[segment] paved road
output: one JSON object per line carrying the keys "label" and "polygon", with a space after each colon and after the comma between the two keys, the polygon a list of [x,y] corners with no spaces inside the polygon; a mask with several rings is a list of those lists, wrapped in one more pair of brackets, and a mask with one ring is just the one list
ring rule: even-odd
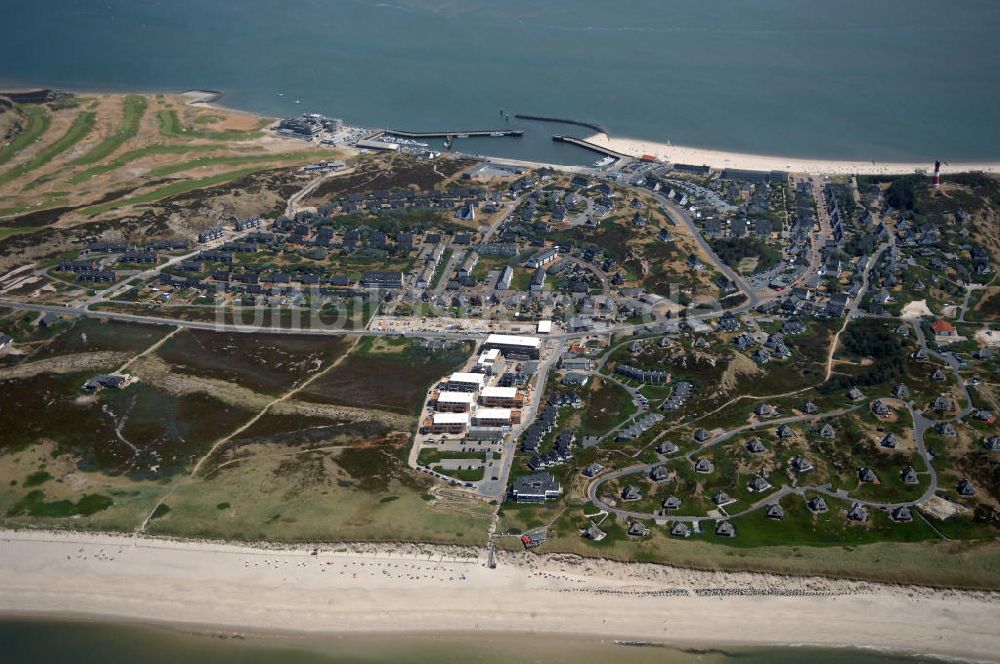
{"label": "paved road", "polygon": [[[925,473],[931,477],[927,489],[919,498],[909,501],[883,503],[854,498],[845,490],[833,491],[829,484],[821,485],[781,486],[739,512],[731,513],[720,508],[720,512],[727,518],[734,518],[754,512],[778,501],[783,497],[790,494],[804,495],[806,491],[818,492],[831,497],[851,501],[871,508],[890,509],[902,506],[911,507],[933,496],[938,487],[937,476],[923,441],[923,432],[934,423],[907,407],[914,420],[918,453],[925,461],[929,470]],[[672,514],[661,516],[646,512],[637,512],[608,505],[598,495],[600,487],[610,481],[636,474],[647,474],[655,464],[636,464],[626,468],[601,475],[587,486],[587,499],[597,508],[615,514],[620,518],[649,520],[658,518],[689,523],[718,520],[718,517],[703,515],[678,515]],[[692,457],[731,438],[736,434],[759,428],[771,427],[777,424],[810,419],[817,419],[842,415],[861,406],[854,407],[810,416],[800,416],[776,419],[736,429],[704,446],[690,452],[683,457],[688,463],[692,462]]]}
{"label": "paved road", "polygon": [[568,255],[563,255],[563,259],[581,267],[593,273],[597,278],[601,286],[603,296],[607,298],[611,298],[611,286],[608,278],[599,268],[592,263],[583,260],[574,256]]}
{"label": "paved road", "polygon": [[[824,494],[830,497],[850,501],[874,509],[892,509],[903,506],[912,507],[921,503],[935,495],[939,487],[939,480],[932,456],[926,447],[925,432],[941,421],[955,421],[967,416],[973,409],[972,397],[969,389],[960,376],[957,365],[949,363],[956,378],[963,387],[967,398],[967,405],[953,418],[931,420],[915,409],[914,401],[904,403],[912,421],[917,454],[925,461],[926,470],[917,474],[929,476],[928,484],[922,495],[914,500],[888,503],[855,498],[844,489],[834,491],[829,484],[795,486],[782,485],[776,492],[770,493],[742,511],[731,514],[720,510],[728,518],[734,518],[759,510],[789,494],[803,495],[808,490]],[[600,486],[612,480],[641,473],[648,473],[654,464],[637,464],[598,477],[587,486],[587,497],[594,506],[623,518],[638,519],[664,518],[691,523],[716,520],[715,516],[673,515],[658,517],[652,513],[637,512],[610,506],[598,497]],[[684,459],[689,463],[693,463],[693,457],[746,431],[808,419],[819,419],[842,415],[868,404],[867,403],[811,416],[798,416],[773,419],[737,428],[684,455]],[[914,324],[919,345],[927,351],[926,339],[918,323]],[[934,351],[928,351],[933,356],[941,356]]]}
{"label": "paved road", "polygon": [[748,308],[753,308],[759,305],[762,300],[758,293],[748,284],[744,278],[729,267],[714,251],[704,238],[700,230],[686,211],[676,205],[658,192],[653,192],[653,196],[668,212],[673,217],[679,220],[685,225],[700,247],[706,254],[717,270],[736,285],[748,299]]}
{"label": "paved road", "polygon": [[547,358],[541,362],[535,380],[535,388],[532,401],[522,412],[520,425],[512,429],[505,442],[501,460],[501,470],[497,481],[485,479],[477,487],[479,494],[486,497],[502,500],[506,494],[506,490],[509,480],[518,441],[521,434],[535,419],[545,394],[545,389],[548,373],[557,361],[563,352],[564,342],[558,341]]}

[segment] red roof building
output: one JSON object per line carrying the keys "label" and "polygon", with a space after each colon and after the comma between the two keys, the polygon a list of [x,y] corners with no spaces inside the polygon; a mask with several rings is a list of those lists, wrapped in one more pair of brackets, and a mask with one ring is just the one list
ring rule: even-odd
{"label": "red roof building", "polygon": [[952,336],[956,334],[956,330],[953,325],[952,325],[946,321],[938,319],[931,324],[931,328],[935,335],[939,335]]}

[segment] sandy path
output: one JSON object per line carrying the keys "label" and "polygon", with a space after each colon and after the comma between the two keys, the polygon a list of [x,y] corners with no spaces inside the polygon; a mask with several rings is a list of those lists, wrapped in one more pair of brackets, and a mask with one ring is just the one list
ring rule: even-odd
{"label": "sandy path", "polygon": [[[153,539],[132,540],[118,536],[4,532],[0,536],[0,612],[23,614],[88,615],[122,619],[263,631],[336,632],[369,631],[530,631],[702,643],[854,645],[992,659],[1000,649],[1000,633],[995,629],[1000,613],[996,595],[880,586],[866,583],[689,571],[660,566],[501,553],[498,569],[486,569],[481,550],[408,546],[340,545],[309,556],[310,547],[282,550]],[[761,593],[754,596],[719,595],[739,589]]]}
{"label": "sandy path", "polygon": [[114,365],[128,358],[128,354],[114,351],[97,351],[65,355],[56,357],[24,362],[0,370],[0,378],[5,380],[26,378],[44,374],[54,374],[77,373],[92,371],[98,371]]}

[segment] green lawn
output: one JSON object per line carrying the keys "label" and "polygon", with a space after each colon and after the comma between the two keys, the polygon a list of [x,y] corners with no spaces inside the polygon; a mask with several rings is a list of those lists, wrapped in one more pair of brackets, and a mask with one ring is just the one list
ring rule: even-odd
{"label": "green lawn", "polygon": [[25,116],[26,124],[23,131],[19,134],[5,146],[0,147],[0,165],[9,161],[20,151],[35,141],[46,132],[51,122],[51,114],[42,106],[29,106],[27,107],[20,107]]}
{"label": "green lawn", "polygon": [[436,466],[432,469],[438,473],[463,481],[479,481],[484,478],[485,468],[481,466],[473,469],[446,469],[442,466]]}
{"label": "green lawn", "polygon": [[[581,425],[584,435],[600,435],[607,432],[630,417],[636,412],[636,408],[628,392],[618,384],[610,380],[602,378],[592,378],[591,387],[593,391],[587,397],[587,406],[583,415]],[[600,385],[594,389],[596,381],[600,381]]]}
{"label": "green lawn", "polygon": [[290,153],[252,155],[242,156],[202,157],[187,161],[151,169],[150,176],[159,177],[196,168],[223,165],[239,165],[265,162],[304,161],[331,156],[329,152],[316,150]]}
{"label": "green lawn", "polygon": [[116,133],[100,143],[87,153],[69,163],[68,166],[75,166],[91,164],[103,160],[121,147],[124,143],[137,135],[141,119],[147,107],[146,99],[138,95],[128,95],[123,102],[123,120]]}
{"label": "green lawn", "polygon": [[0,241],[12,236],[28,233],[39,229],[34,227],[4,227],[0,229]]}
{"label": "green lawn", "polygon": [[[607,519],[599,526],[609,535],[603,542],[595,543],[580,537],[579,530],[589,522],[583,517],[588,507],[568,509],[548,531],[549,539],[540,549],[540,553],[566,553],[628,561],[656,561],[698,569],[748,571],[800,575],[825,575],[894,583],[939,585],[995,589],[1000,559],[1000,548],[995,541],[950,542],[929,538],[927,525],[917,522],[892,525],[894,541],[869,543],[872,533],[863,526],[848,526],[840,513],[826,518],[837,524],[823,545],[813,545],[816,535],[798,530],[799,521],[811,519],[797,513],[787,517],[785,522],[765,522],[761,515],[758,523],[750,525],[744,518],[733,522],[738,531],[735,539],[714,536],[711,522],[702,526],[709,532],[686,539],[670,537],[665,526],[652,526],[650,536],[641,539],[622,536],[623,523]],[[880,514],[867,525],[879,534],[888,528]],[[845,534],[844,541],[838,541],[833,532]]]}
{"label": "green lawn", "polygon": [[421,449],[419,454],[417,463],[426,466],[437,464],[446,459],[465,459],[471,461],[481,461],[483,458],[483,452],[459,452],[439,451],[433,448],[428,447]]}
{"label": "green lawn", "polygon": [[[184,127],[177,115],[176,111],[172,109],[164,109],[157,114],[161,125],[160,130],[162,135],[174,138],[199,139],[221,141],[238,141],[255,139],[263,135],[260,130],[246,131],[203,131]],[[271,122],[266,119],[262,119],[258,126],[259,130]]]}
{"label": "green lawn", "polygon": [[82,111],[75,119],[65,134],[51,144],[43,148],[29,161],[0,175],[0,185],[22,176],[44,165],[70,148],[84,138],[93,130],[97,116],[95,112],[89,111]]}
{"label": "green lawn", "polygon": [[528,268],[516,267],[511,282],[510,290],[528,291],[530,287],[534,271]]}
{"label": "green lawn", "polygon": [[20,214],[29,211],[37,211],[49,208],[56,207],[65,203],[65,195],[59,195],[50,198],[44,201],[39,201],[34,205],[25,205],[6,208],[0,208],[0,217],[5,217]]}

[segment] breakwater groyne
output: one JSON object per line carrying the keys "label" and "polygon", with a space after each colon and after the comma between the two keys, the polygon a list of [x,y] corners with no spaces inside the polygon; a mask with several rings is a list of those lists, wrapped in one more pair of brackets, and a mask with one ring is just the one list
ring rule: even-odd
{"label": "breakwater groyne", "polygon": [[516,114],[514,118],[525,120],[545,122],[565,124],[579,126],[591,129],[599,133],[607,134],[606,129],[601,125],[597,123],[564,118],[523,114]]}

